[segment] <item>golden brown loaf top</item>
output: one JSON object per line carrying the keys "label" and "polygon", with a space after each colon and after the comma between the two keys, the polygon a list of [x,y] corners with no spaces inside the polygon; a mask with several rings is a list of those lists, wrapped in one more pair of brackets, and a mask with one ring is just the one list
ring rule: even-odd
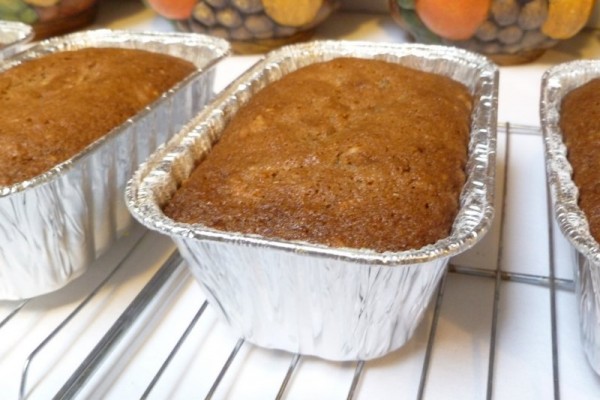
{"label": "golden brown loaf top", "polygon": [[582,86],[571,91],[564,98],[561,106],[560,127],[563,133],[564,140],[568,150],[567,157],[573,169],[573,179],[579,190],[579,205],[588,219],[591,232],[595,239],[600,243],[600,172],[598,168],[600,164],[600,79],[595,79]]}
{"label": "golden brown loaf top", "polygon": [[347,58],[341,58],[328,62],[314,64],[291,73],[260,91],[231,120],[219,141],[165,207],[166,215],[181,222],[200,223],[220,230],[259,234],[265,237],[304,241],[338,247],[367,248],[379,251],[396,251],[422,247],[448,235],[458,210],[459,196],[465,180],[464,168],[467,158],[472,97],[464,86],[448,78],[382,61]]}
{"label": "golden brown loaf top", "polygon": [[34,177],[76,154],[89,144],[124,122],[196,69],[192,63],[171,56],[139,50],[107,48],[91,48],[55,53],[25,62],[0,74],[0,185],[9,185]]}

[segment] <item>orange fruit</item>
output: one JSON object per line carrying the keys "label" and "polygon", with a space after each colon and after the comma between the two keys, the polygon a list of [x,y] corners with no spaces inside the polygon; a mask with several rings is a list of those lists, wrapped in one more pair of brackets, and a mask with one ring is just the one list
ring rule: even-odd
{"label": "orange fruit", "polygon": [[492,2],[492,0],[415,0],[415,9],[419,17],[428,28],[433,32],[444,38],[454,40],[464,40],[468,39],[474,35],[477,29],[488,17]]}
{"label": "orange fruit", "polygon": [[197,0],[146,0],[149,5],[159,14],[164,17],[170,19],[178,20],[185,19],[191,16],[192,12]]}
{"label": "orange fruit", "polygon": [[546,35],[554,39],[567,39],[573,36],[581,30],[587,22],[595,5],[595,0],[549,0],[548,16],[542,27],[542,32]]}

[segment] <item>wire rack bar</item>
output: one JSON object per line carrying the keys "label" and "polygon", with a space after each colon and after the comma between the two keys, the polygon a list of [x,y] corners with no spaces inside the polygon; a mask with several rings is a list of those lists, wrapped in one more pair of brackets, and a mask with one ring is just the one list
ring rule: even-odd
{"label": "wire rack bar", "polygon": [[493,396],[494,376],[495,366],[496,344],[498,320],[498,315],[500,295],[501,276],[500,271],[500,264],[498,264],[498,268],[494,285],[494,297],[492,309],[492,320],[490,332],[490,341],[488,361],[488,374],[486,394],[486,399],[491,400]]}
{"label": "wire rack bar", "polygon": [[302,356],[296,353],[292,359],[289,366],[283,381],[278,392],[276,396],[276,400],[281,400],[283,397],[290,381],[297,367]]}
{"label": "wire rack bar", "polygon": [[10,311],[10,313],[1,321],[0,322],[0,329],[5,325],[27,304],[29,300],[25,300],[20,302]]}
{"label": "wire rack bar", "polygon": [[148,386],[145,391],[139,399],[143,400],[147,398],[158,381],[172,360],[179,350],[181,346],[185,341],[197,323],[207,307],[208,303],[209,302],[205,301],[204,302],[192,319],[183,333],[157,372]]}
{"label": "wire rack bar", "polygon": [[[575,292],[575,282],[571,279],[557,278],[555,275],[552,279],[548,276],[520,273],[503,271],[499,271],[500,279],[503,281],[508,281],[549,288],[551,287],[551,279],[556,290],[563,290],[571,292]],[[485,278],[496,279],[497,271],[486,269],[460,266],[450,263],[447,272],[462,275]]]}
{"label": "wire rack bar", "polygon": [[240,349],[245,342],[244,339],[239,339],[236,344],[222,368],[213,384],[205,398],[207,400],[212,398],[218,387],[222,381],[225,375],[233,361],[237,355]]}
{"label": "wire rack bar", "polygon": [[355,370],[347,398],[347,400],[352,400],[354,397],[365,365],[365,361],[361,360],[362,361],[358,361]]}
{"label": "wire rack bar", "polygon": [[26,359],[22,371],[19,393],[19,399],[24,399],[27,393],[26,389],[29,369],[34,359],[45,346],[78,314],[95,296],[104,286],[120,269],[131,255],[136,247],[145,236],[145,232],[135,243],[125,256],[113,269],[88,295],[64,320],[59,323],[56,327],[29,355]]}
{"label": "wire rack bar", "polygon": [[54,399],[69,399],[74,397],[82,388],[113,348],[120,340],[134,323],[143,311],[150,303],[154,297],[167,281],[181,265],[182,261],[181,257],[177,251],[174,251],[164,264],[139,293],[82,363],[67,381],[56,395]]}
{"label": "wire rack bar", "polygon": [[553,380],[554,400],[560,400],[559,366],[558,351],[558,345],[556,299],[555,265],[555,259],[554,255],[555,251],[554,246],[554,237],[555,239],[554,227],[552,215],[552,206],[549,183],[547,183],[546,188],[547,212],[547,219],[549,227],[548,243],[549,255],[549,278],[550,288],[549,292],[550,298],[551,324],[552,351],[553,369]]}
{"label": "wire rack bar", "polygon": [[555,276],[547,277],[538,275],[515,273],[509,273],[503,272],[501,278],[505,281],[511,281],[519,283],[522,283],[534,286],[539,286],[549,288],[555,290],[562,290],[571,292],[575,292],[575,284],[573,280],[557,278]]}
{"label": "wire rack bar", "polygon": [[417,396],[417,400],[422,400],[424,396],[428,373],[432,355],[434,342],[438,324],[439,317],[441,313],[441,309],[446,281],[447,274],[444,274],[438,288],[438,293],[436,297],[436,302],[434,308],[433,316],[424,357],[422,371]]}
{"label": "wire rack bar", "polygon": [[[494,272],[495,281],[494,284],[494,294],[492,310],[492,318],[490,332],[490,339],[488,365],[488,373],[486,393],[486,399],[491,400],[493,395],[496,351],[499,303],[500,299],[500,288],[502,280],[503,260],[503,252],[502,239],[504,234],[505,218],[505,214],[503,211],[500,215],[500,222],[499,231],[500,243],[496,263],[496,268]],[[503,186],[502,209],[506,210],[507,197],[508,169],[505,169],[503,177]],[[510,124],[506,123],[505,128],[506,132],[505,137],[505,159],[509,159],[510,145]]]}

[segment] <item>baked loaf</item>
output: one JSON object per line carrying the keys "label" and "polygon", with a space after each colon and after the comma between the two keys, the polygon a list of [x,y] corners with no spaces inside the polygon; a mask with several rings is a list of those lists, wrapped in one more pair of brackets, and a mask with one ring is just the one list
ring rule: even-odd
{"label": "baked loaf", "polygon": [[180,222],[198,223],[221,230],[257,234],[267,237],[304,241],[336,247],[366,248],[382,252],[419,248],[448,236],[459,206],[459,196],[465,180],[465,164],[467,159],[472,98],[466,87],[448,78],[382,61],[350,58],[339,58],[332,61],[310,65],[287,75],[258,92],[228,123],[220,140],[163,209],[166,215]]}
{"label": "baked loaf", "polygon": [[171,56],[139,50],[108,48],[90,48],[81,50],[58,52],[23,63],[0,74],[0,185],[10,185],[33,177],[72,157],[89,144],[124,122],[196,69],[192,63]]}
{"label": "baked loaf", "polygon": [[560,118],[559,124],[563,134],[564,141],[568,150],[567,157],[573,169],[573,179],[579,190],[579,205],[588,219],[591,233],[596,240],[600,243],[600,177],[598,169],[600,165],[600,79],[595,79],[569,92],[564,98],[561,105]]}

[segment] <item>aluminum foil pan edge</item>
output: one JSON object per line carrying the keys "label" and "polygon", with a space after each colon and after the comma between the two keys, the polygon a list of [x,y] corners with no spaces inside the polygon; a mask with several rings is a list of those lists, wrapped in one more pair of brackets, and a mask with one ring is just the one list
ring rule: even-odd
{"label": "aluminum foil pan edge", "polygon": [[563,97],[570,91],[594,78],[600,78],[600,61],[587,60],[561,64],[547,70],[543,75],[541,92],[540,113],[545,150],[547,180],[552,202],[554,216],[561,231],[572,246],[574,275],[580,322],[582,345],[590,364],[596,373],[600,374],[600,246],[592,236],[589,229],[587,218],[578,205],[578,189],[572,179],[572,168],[567,158],[567,149],[562,139],[562,132],[559,126],[560,116],[560,107]]}
{"label": "aluminum foil pan edge", "polygon": [[[380,44],[349,42],[316,42],[288,47],[269,55],[245,73],[222,93],[163,148],[156,152],[135,174],[126,189],[127,204],[133,215],[148,227],[171,236],[212,304],[236,333],[256,345],[337,360],[371,359],[382,356],[406,343],[418,325],[444,273],[450,256],[465,250],[482,236],[491,222],[494,182],[497,85],[497,68],[482,57],[466,52],[437,46]],[[257,236],[215,231],[200,226],[175,223],[162,215],[161,207],[199,160],[207,153],[232,114],[259,89],[287,72],[309,63],[343,55],[380,58],[451,76],[467,84],[479,101],[473,115],[468,177],[452,237],[422,249],[398,253],[377,253],[367,250],[339,249],[305,243],[267,239]]]}
{"label": "aluminum foil pan edge", "polygon": [[229,48],[227,42],[196,34],[164,34],[102,30],[82,32],[46,40],[7,60],[0,65],[2,71],[28,59],[51,52],[86,47],[133,47],[175,55],[189,60],[198,67],[198,72],[181,82],[140,113],[89,146],[77,156],[34,178],[11,186],[0,187],[0,277],[0,299],[18,299],[32,297],[58,289],[83,273],[91,262],[105,252],[111,244],[129,229],[133,220],[126,208],[122,194],[126,183],[139,163],[189,120],[211,98],[216,62],[228,54]]}
{"label": "aluminum foil pan edge", "polygon": [[34,36],[34,31],[31,26],[23,23],[10,21],[4,21],[0,20],[0,61],[1,61],[11,56],[20,50],[20,47],[32,40]]}
{"label": "aluminum foil pan edge", "polygon": [[[495,172],[498,68],[484,57],[464,50],[439,46],[414,44],[406,45],[333,41],[323,41],[284,47],[272,53],[252,67],[227,88],[204,110],[179,133],[160,154],[154,154],[145,166],[139,169],[126,190],[127,203],[134,216],[146,226],[169,235],[223,241],[241,242],[251,245],[277,248],[281,250],[337,258],[353,259],[375,264],[397,265],[424,261],[442,256],[451,256],[472,247],[488,230],[494,215],[493,205]],[[306,243],[285,241],[229,232],[225,233],[197,225],[181,224],[164,217],[159,205],[164,203],[170,195],[165,193],[156,194],[153,188],[174,171],[179,182],[192,171],[189,166],[182,167],[163,160],[178,157],[189,159],[210,146],[216,138],[214,131],[223,126],[222,113],[235,112],[248,97],[249,87],[253,85],[261,87],[279,73],[279,63],[287,63],[294,69],[301,66],[290,60],[314,58],[314,54],[327,54],[321,60],[342,56],[357,56],[378,58],[393,61],[403,60],[403,64],[443,74],[445,66],[451,63],[460,64],[464,69],[455,73],[452,77],[469,85],[479,101],[473,116],[467,181],[461,201],[461,208],[451,236],[436,243],[418,250],[398,253],[379,253],[349,249],[337,249]],[[147,202],[135,200],[141,197],[156,200]],[[169,185],[172,194],[176,186]]]}

